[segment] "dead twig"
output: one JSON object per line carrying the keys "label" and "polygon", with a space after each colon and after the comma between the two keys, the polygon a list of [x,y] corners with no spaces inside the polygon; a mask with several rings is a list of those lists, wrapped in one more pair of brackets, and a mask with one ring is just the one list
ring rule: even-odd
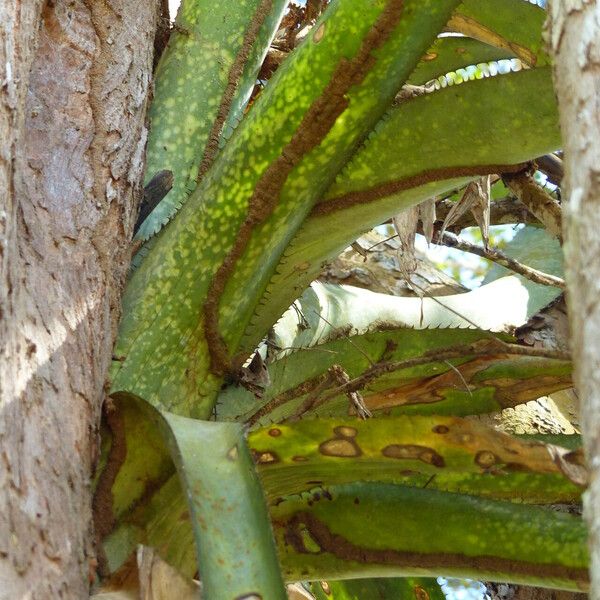
{"label": "dead twig", "polygon": [[[352,391],[347,393],[348,398],[357,415],[363,420],[372,417],[372,414],[365,404],[361,394],[357,391]],[[350,378],[346,371],[339,365],[333,365],[329,371],[335,382],[339,385],[344,385],[350,381]]]}
{"label": "dead twig", "polygon": [[459,238],[453,234],[445,232],[442,237],[435,240],[435,243],[474,254],[491,261],[511,270],[536,283],[558,287],[564,290],[566,286],[564,279],[543,272],[523,264],[505,254],[498,249],[488,248],[487,249]]}
{"label": "dead twig", "polygon": [[[289,420],[295,420],[299,419],[310,411],[323,404],[321,394],[329,387],[333,384],[340,386],[345,386],[351,381],[349,376],[343,368],[339,365],[335,364],[330,367],[327,372],[327,377],[320,382],[302,404],[290,418]],[[366,406],[361,394],[356,390],[350,390],[345,393],[349,400],[351,407],[353,407],[357,415],[362,419],[371,418],[372,414]]]}

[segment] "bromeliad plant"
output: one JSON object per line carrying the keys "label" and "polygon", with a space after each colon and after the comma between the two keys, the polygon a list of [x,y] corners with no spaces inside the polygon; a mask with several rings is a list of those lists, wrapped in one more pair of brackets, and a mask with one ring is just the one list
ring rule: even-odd
{"label": "bromeliad plant", "polygon": [[[168,45],[157,68],[147,155],[147,180],[164,169],[173,172],[173,188],[141,226],[136,238],[142,242],[123,301],[123,318],[116,348],[103,468],[96,485],[95,508],[102,572],[114,581],[126,571],[138,543],[151,547],[188,579],[199,573],[205,598],[285,598],[284,581],[322,581],[312,589],[316,598],[438,596],[434,575],[495,579],[577,590],[587,585],[585,530],[579,517],[540,506],[578,502],[584,473],[570,439],[540,441],[507,436],[461,417],[494,412],[570,386],[570,363],[562,353],[520,345],[506,332],[542,308],[549,298],[510,275],[471,292],[438,298],[400,298],[349,287],[312,283],[325,264],[366,231],[401,211],[437,195],[448,195],[481,176],[522,172],[532,159],[560,147],[556,105],[542,37],[543,9],[521,0],[333,0],[249,105],[258,73],[287,6],[283,0],[247,0],[234,4],[204,0],[184,0]],[[522,70],[449,87],[446,73],[503,59],[520,59]],[[306,32],[288,28],[286,52]],[[310,2],[300,13],[316,15],[326,2]],[[383,577],[398,578],[347,583],[338,580]]]}

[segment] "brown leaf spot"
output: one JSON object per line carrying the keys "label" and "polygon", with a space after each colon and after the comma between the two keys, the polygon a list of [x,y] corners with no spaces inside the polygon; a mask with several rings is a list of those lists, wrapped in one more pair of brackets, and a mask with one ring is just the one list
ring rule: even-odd
{"label": "brown leaf spot", "polygon": [[440,434],[445,434],[449,432],[449,428],[445,425],[438,425],[434,427],[433,427],[432,431],[435,433]]}
{"label": "brown leaf spot", "polygon": [[227,459],[231,461],[236,461],[238,457],[238,450],[237,445],[234,445],[227,453]]}
{"label": "brown leaf spot", "polygon": [[292,457],[292,461],[295,462],[304,462],[308,461],[308,458],[304,456],[296,455]]}
{"label": "brown leaf spot", "polygon": [[424,54],[422,58],[423,61],[428,62],[434,60],[438,57],[438,53],[433,52],[429,52],[425,54]]}
{"label": "brown leaf spot", "polygon": [[281,434],[282,433],[280,429],[277,428],[273,428],[268,431],[268,435],[272,437],[279,437]]}
{"label": "brown leaf spot", "polygon": [[237,599],[234,600],[262,600],[262,596],[260,594],[254,593],[250,593],[248,594],[243,594],[235,598]]}
{"label": "brown leaf spot", "polygon": [[434,450],[430,448],[423,446],[409,444],[405,445],[397,444],[391,444],[382,449],[382,454],[388,458],[401,459],[415,459],[439,467],[445,467],[445,462],[443,457]]}
{"label": "brown leaf spot", "polygon": [[280,461],[276,454],[270,451],[266,452],[259,452],[258,455],[257,462],[260,464],[270,464],[275,463]]}
{"label": "brown leaf spot", "polygon": [[339,457],[356,457],[361,455],[362,453],[360,449],[355,442],[347,439],[330,439],[320,445],[319,450],[323,455]]}
{"label": "brown leaf spot", "polygon": [[322,23],[317,29],[313,37],[313,42],[315,43],[319,43],[323,38],[325,31],[325,23]]}
{"label": "brown leaf spot", "polygon": [[418,600],[429,600],[430,597],[428,592],[423,588],[420,586],[415,586],[413,592],[414,590],[415,599]]}
{"label": "brown leaf spot", "polygon": [[475,463],[484,468],[488,468],[494,465],[497,461],[497,457],[492,452],[484,450],[477,453],[475,457]]}
{"label": "brown leaf spot", "polygon": [[326,595],[330,595],[331,593],[331,589],[327,581],[321,581],[320,584],[321,588]]}
{"label": "brown leaf spot", "polygon": [[339,426],[334,429],[334,433],[339,436],[346,438],[352,438],[356,436],[358,432],[355,428],[348,426]]}

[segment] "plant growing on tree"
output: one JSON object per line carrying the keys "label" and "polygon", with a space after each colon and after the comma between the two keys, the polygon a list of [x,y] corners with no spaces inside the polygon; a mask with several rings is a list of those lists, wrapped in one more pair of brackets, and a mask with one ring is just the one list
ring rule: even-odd
{"label": "plant growing on tree", "polygon": [[[151,546],[186,579],[199,572],[205,598],[284,598],[284,582],[313,581],[314,597],[440,595],[433,576],[453,575],[579,590],[588,585],[585,528],[580,518],[543,505],[578,502],[586,474],[572,439],[535,440],[509,436],[464,418],[508,408],[571,386],[570,357],[560,348],[525,345],[513,332],[558,295],[562,281],[558,275],[520,270],[536,284],[509,274],[470,292],[441,297],[400,297],[315,281],[325,264],[372,227],[435,196],[447,198],[482,177],[493,176],[493,195],[511,189],[541,224],[556,223],[558,203],[534,181],[532,160],[561,146],[550,68],[542,39],[543,9],[520,0],[340,0],[291,8],[266,59],[287,3],[280,0],[249,0],[232,7],[207,0],[184,0],[168,45],[158,64],[147,154],[147,182],[160,172],[171,172],[173,188],[141,224],[114,357],[102,469],[96,483],[95,508],[101,575],[113,583],[128,570],[137,544]],[[522,70],[451,86],[448,74],[477,64],[482,74],[491,62],[519,58]],[[484,225],[502,204],[480,194],[472,214]],[[271,78],[254,89],[261,65]],[[461,216],[455,213],[443,227],[449,231]],[[438,227],[436,241],[453,240]],[[422,229],[433,228],[423,209]],[[342,580],[372,578],[357,585]],[[525,232],[525,244],[539,233]]]}

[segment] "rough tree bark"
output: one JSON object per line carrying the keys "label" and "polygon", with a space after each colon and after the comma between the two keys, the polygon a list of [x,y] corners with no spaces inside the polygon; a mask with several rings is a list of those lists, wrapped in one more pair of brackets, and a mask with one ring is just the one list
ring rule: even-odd
{"label": "rough tree bark", "polygon": [[596,0],[553,0],[550,5],[549,40],[554,58],[554,75],[559,105],[564,148],[565,178],[563,182],[563,197],[566,201],[563,211],[563,229],[572,349],[575,366],[575,381],[581,403],[581,425],[590,472],[590,485],[584,501],[584,509],[590,529],[591,573],[591,598],[600,599],[600,293],[600,129],[600,2]]}
{"label": "rough tree bark", "polygon": [[129,260],[128,246],[138,202],[146,136],[145,115],[149,94],[158,3],[123,0],[9,0],[0,2],[0,599],[86,598],[95,567],[90,479],[98,453],[98,427],[105,383],[119,311],[119,298]]}

